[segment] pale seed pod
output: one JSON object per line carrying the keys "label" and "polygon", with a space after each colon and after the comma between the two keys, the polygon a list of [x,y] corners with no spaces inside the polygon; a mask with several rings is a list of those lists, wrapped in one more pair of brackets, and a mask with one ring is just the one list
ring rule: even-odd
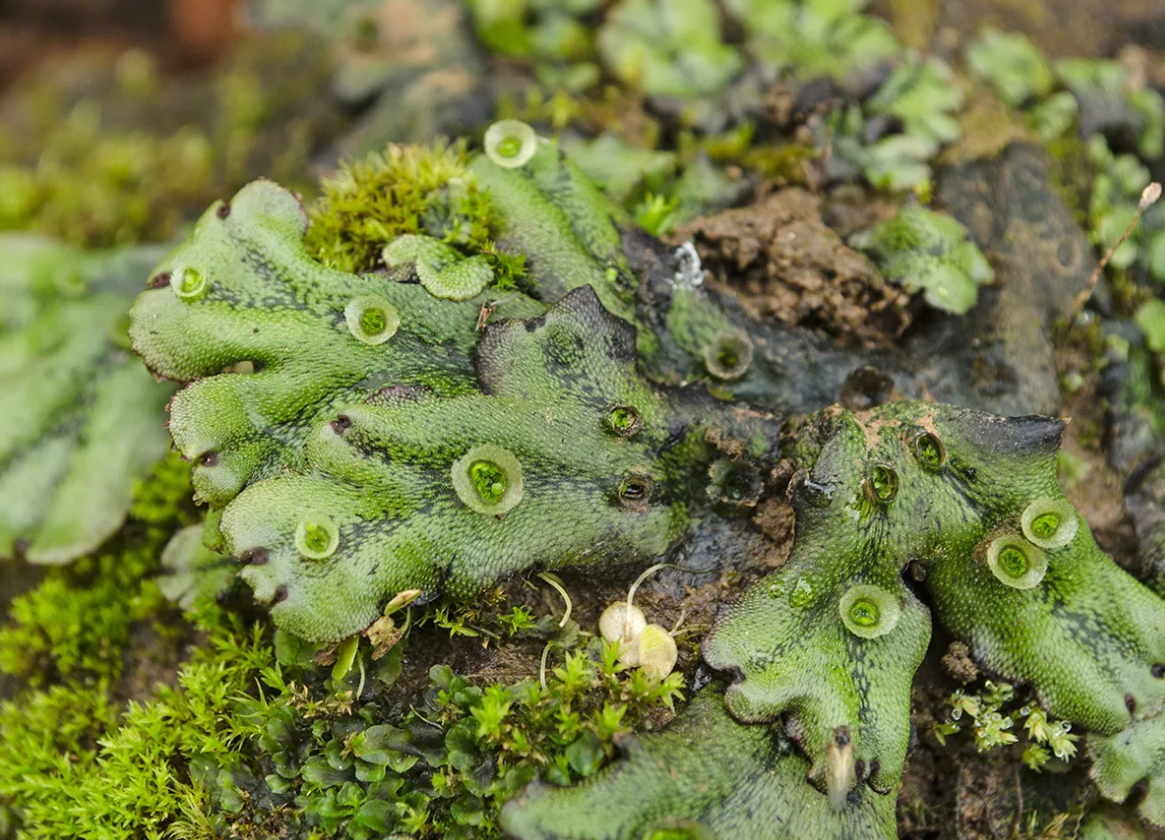
{"label": "pale seed pod", "polygon": [[610,604],[602,614],[599,621],[600,633],[608,643],[620,642],[619,660],[629,666],[633,667],[639,664],[639,656],[640,638],[647,624],[644,614],[639,608],[622,600]]}
{"label": "pale seed pod", "polygon": [[674,670],[678,655],[677,647],[674,638],[663,626],[648,623],[639,637],[639,664],[649,678],[658,681],[662,680]]}

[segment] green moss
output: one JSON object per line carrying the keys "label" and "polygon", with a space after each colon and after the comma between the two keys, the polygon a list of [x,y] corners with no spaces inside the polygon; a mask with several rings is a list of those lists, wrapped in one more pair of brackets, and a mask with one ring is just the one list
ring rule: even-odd
{"label": "green moss", "polygon": [[206,792],[187,773],[197,760],[234,763],[233,747],[253,733],[245,721],[236,715],[236,698],[250,688],[259,669],[271,665],[271,650],[264,645],[260,629],[249,637],[241,621],[233,620],[218,626],[202,623],[209,641],[178,674],[179,687],[160,686],[151,700],[120,709],[103,684],[94,689],[55,687],[46,692],[30,692],[0,706],[0,724],[6,733],[5,746],[0,752],[0,797],[12,804],[23,836],[69,838],[147,835],[206,836],[211,824]]}
{"label": "green moss", "polygon": [[511,285],[523,276],[522,259],[499,254],[493,245],[501,223],[487,193],[481,189],[468,169],[469,158],[464,145],[428,147],[390,146],[386,151],[345,163],[338,172],[323,181],[320,199],[309,210],[311,222],[304,244],[310,254],[328,267],[355,274],[368,272],[381,263],[381,251],[400,236],[427,234],[469,253],[486,254],[502,285]]}
{"label": "green moss", "polygon": [[155,468],[150,478],[139,485],[131,508],[129,532],[114,543],[109,551],[83,559],[66,568],[52,569],[38,588],[13,600],[8,610],[8,621],[0,631],[0,670],[39,686],[55,680],[109,686],[121,676],[124,667],[123,652],[134,624],[163,612],[163,600],[151,578],[158,568],[159,555],[175,524],[189,524],[193,518],[189,486],[190,467],[173,455]]}
{"label": "green moss", "polygon": [[308,38],[288,31],[279,36],[251,41],[229,60],[194,78],[161,75],[145,54],[130,53],[114,67],[83,54],[57,74],[45,73],[19,87],[7,100],[0,147],[0,229],[31,229],[86,246],[107,246],[168,239],[195,212],[219,195],[264,172],[304,188],[312,186],[301,177],[315,146],[335,131],[339,122],[327,105],[304,103],[302,90],[315,88],[327,75],[328,66]]}

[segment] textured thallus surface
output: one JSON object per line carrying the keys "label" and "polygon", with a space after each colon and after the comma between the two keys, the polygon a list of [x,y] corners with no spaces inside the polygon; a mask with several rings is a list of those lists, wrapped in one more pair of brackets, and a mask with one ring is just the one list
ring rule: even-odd
{"label": "textured thallus surface", "polygon": [[[280,626],[314,640],[337,639],[367,627],[387,598],[406,587],[466,595],[520,569],[643,561],[661,556],[702,517],[748,484],[713,486],[717,478],[754,472],[760,492],[780,440],[773,418],[724,401],[746,395],[760,406],[777,404],[779,356],[768,337],[682,277],[635,278],[601,198],[545,143],[524,168],[505,171],[480,158],[471,167],[502,215],[502,246],[526,253],[530,296],[508,292],[483,333],[477,319],[492,290],[461,303],[431,297],[406,264],[391,275],[354,276],[320,267],[302,249],[306,217],[293,195],[260,181],[206,214],[189,242],[165,259],[132,312],[134,345],[157,373],[192,383],[173,400],[170,428],[182,453],[197,459],[195,487],[222,515],[225,549],[248,564],[243,574]],[[1159,820],[1165,751],[1157,732],[1165,698],[1165,612],[1159,599],[1113,564],[1063,498],[1055,478],[1060,422],[1038,417],[1004,418],[937,404],[900,401],[861,415],[835,408],[820,412],[797,433],[790,496],[797,514],[796,541],[789,561],[724,609],[703,647],[707,662],[734,678],[722,700],[711,687],[669,734],[644,737],[621,764],[576,791],[536,790],[506,811],[509,826],[520,837],[633,837],[663,813],[698,822],[728,837],[889,837],[908,740],[910,684],[930,637],[930,614],[901,575],[913,563],[937,620],[995,675],[1033,685],[1050,714],[1089,727],[1094,776],[1105,795],[1121,799],[1137,781],[1148,780],[1145,816]],[[377,300],[396,330],[372,343],[352,321],[355,301]],[[1052,538],[1035,535],[1023,517],[1037,508],[1062,511]],[[713,426],[742,461],[733,468],[704,436]],[[654,386],[641,371],[674,385],[710,378],[711,389]]]}
{"label": "textured thallus surface", "polygon": [[93,253],[81,251],[48,238],[19,234],[0,235],[0,400],[0,558],[19,554],[34,563],[64,563],[95,548],[119,528],[131,502],[134,484],[168,449],[162,410],[174,387],[156,383],[129,351],[125,330],[126,313],[148,267],[160,254],[153,248]]}
{"label": "textured thallus surface", "polygon": [[[1063,545],[1032,545],[1022,517],[1033,501],[1043,509],[1065,504],[1055,476],[1061,422],[1044,418],[1004,418],[947,406],[904,401],[859,416],[836,408],[819,413],[797,439],[798,470],[788,490],[797,514],[796,543],[788,562],[722,611],[702,648],[705,660],[735,677],[723,700],[735,720],[759,725],[715,730],[741,756],[757,757],[748,745],[764,744],[763,759],[732,763],[732,794],[721,796],[707,777],[717,764],[716,747],[670,734],[644,738],[623,763],[574,791],[535,790],[506,810],[508,825],[519,838],[635,837],[660,813],[694,820],[714,831],[782,802],[821,827],[803,834],[777,821],[729,837],[894,837],[893,808],[909,739],[909,687],[929,638],[928,611],[901,579],[911,561],[919,565],[937,618],[951,634],[970,643],[975,660],[1006,679],[1033,684],[1050,714],[1088,726],[1094,777],[1105,796],[1122,800],[1139,780],[1149,782],[1141,813],[1159,822],[1165,760],[1160,734],[1165,688],[1159,664],[1165,656],[1165,604],[1100,552],[1086,526],[1069,505],[1061,522]],[[992,570],[988,547],[1000,540],[1016,540],[1033,559],[1042,551],[1047,569],[1031,588],[1017,588]],[[880,614],[874,639],[851,631],[844,606],[873,589]],[[711,700],[697,700],[681,733],[719,719]],[[791,771],[797,761],[811,784],[789,792],[766,786]],[[615,810],[598,823],[582,817],[603,808]],[[788,740],[798,755],[784,758],[776,745]],[[842,819],[853,820],[843,832],[828,826]]]}
{"label": "textured thallus surface", "polygon": [[[540,294],[559,301],[550,308],[522,294],[485,293],[463,303],[435,299],[405,271],[359,277],[324,268],[309,258],[301,245],[307,219],[295,196],[269,182],[256,182],[206,213],[188,241],[164,259],[132,312],[134,345],[156,373],[191,383],[171,403],[170,430],[180,451],[195,460],[195,486],[200,498],[223,510],[224,548],[249,564],[242,574],[282,627],[314,640],[340,638],[367,627],[385,600],[406,587],[468,595],[508,574],[533,567],[644,560],[662,555],[688,527],[686,484],[710,456],[701,440],[706,421],[719,415],[734,429],[762,422],[762,415],[736,414],[709,404],[700,421],[688,422],[636,370],[636,330],[604,308],[589,284],[536,282]],[[553,188],[577,218],[561,236],[578,246],[567,262],[607,276],[607,269],[584,242],[609,250],[619,237],[569,170],[554,165],[557,153],[542,149]],[[511,509],[480,511],[462,497],[453,475],[479,447],[499,447],[520,465],[521,500]],[[354,300],[381,300],[400,320],[394,334],[374,344],[360,339],[350,321]],[[318,558],[308,557],[295,535],[314,522],[339,539]],[[559,256],[537,249],[552,233],[537,227],[531,233],[535,277],[551,277]],[[496,192],[510,197],[532,176],[501,173]],[[629,407],[637,419],[634,429],[616,429],[610,419],[619,407]],[[477,327],[483,304],[503,297],[484,332]],[[623,257],[610,256],[610,270],[618,276]]]}

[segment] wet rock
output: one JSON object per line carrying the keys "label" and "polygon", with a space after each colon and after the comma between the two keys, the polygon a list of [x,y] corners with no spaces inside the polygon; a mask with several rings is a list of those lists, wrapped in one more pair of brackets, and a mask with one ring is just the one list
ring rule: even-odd
{"label": "wet rock", "polygon": [[1140,569],[1146,576],[1145,583],[1159,593],[1165,592],[1165,452],[1141,466],[1131,475],[1126,487],[1125,507],[1134,525],[1139,545],[1138,558]]}
{"label": "wet rock", "polygon": [[991,260],[996,272],[996,285],[982,289],[977,306],[961,320],[936,313],[917,325],[906,344],[907,353],[917,362],[919,378],[936,400],[974,406],[1002,414],[1057,414],[1061,403],[1052,340],[1054,323],[1069,314],[1075,294],[1084,287],[1095,264],[1091,247],[1071,212],[1053,186],[1046,157],[1037,147],[1016,144],[994,159],[977,160],[949,167],[939,174],[938,201],[965,226]]}

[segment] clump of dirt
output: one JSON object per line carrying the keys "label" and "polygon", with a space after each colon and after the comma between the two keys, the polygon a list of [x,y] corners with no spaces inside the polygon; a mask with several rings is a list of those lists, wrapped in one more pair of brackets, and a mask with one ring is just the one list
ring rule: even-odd
{"label": "clump of dirt", "polygon": [[848,248],[821,219],[821,199],[801,188],[789,188],[773,193],[755,205],[730,210],[697,220],[677,230],[672,236],[673,245],[692,240],[712,281],[733,288],[747,314],[758,319],[776,318],[790,325],[819,330],[848,344],[859,344],[870,349],[887,345],[910,325],[909,294],[886,281],[866,257]]}
{"label": "clump of dirt", "polygon": [[941,659],[942,666],[950,676],[964,683],[975,680],[979,674],[978,668],[971,657],[969,648],[965,643],[954,641],[948,647],[947,652]]}

